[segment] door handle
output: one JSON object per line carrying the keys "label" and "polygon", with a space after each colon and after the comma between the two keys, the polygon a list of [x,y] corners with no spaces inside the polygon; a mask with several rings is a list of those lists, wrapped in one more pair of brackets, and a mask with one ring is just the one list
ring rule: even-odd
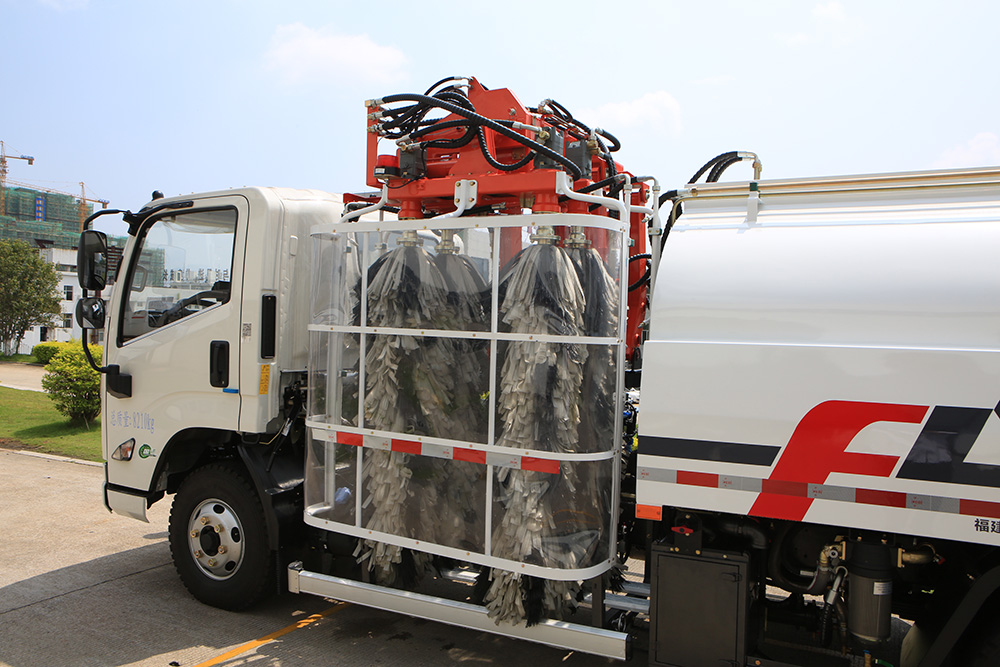
{"label": "door handle", "polygon": [[210,380],[211,386],[224,388],[229,386],[229,341],[212,341],[210,345]]}

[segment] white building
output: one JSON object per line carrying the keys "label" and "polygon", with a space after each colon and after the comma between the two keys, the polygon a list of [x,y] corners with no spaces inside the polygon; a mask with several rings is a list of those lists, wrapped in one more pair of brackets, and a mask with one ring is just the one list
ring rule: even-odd
{"label": "white building", "polygon": [[61,315],[54,320],[53,326],[44,327],[34,326],[26,332],[18,350],[19,354],[30,354],[33,347],[41,342],[53,341],[64,342],[81,338],[82,330],[76,322],[74,314],[76,303],[80,296],[80,290],[77,279],[76,250],[52,248],[39,249],[40,257],[55,266],[59,280],[58,293],[60,297]]}

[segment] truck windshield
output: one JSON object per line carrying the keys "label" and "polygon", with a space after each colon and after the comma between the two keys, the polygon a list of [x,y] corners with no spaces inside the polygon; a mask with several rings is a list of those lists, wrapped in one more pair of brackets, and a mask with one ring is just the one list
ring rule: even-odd
{"label": "truck windshield", "polygon": [[121,343],[228,301],[231,291],[230,285],[237,214],[233,208],[180,214],[161,217],[141,233],[125,289],[121,325]]}

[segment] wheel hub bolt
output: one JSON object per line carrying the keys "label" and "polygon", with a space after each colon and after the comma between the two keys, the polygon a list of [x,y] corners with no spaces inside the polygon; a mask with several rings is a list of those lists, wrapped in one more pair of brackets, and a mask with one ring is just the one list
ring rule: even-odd
{"label": "wheel hub bolt", "polygon": [[205,525],[209,524],[210,520],[207,516],[203,516],[202,518],[201,516],[201,522],[204,526]]}
{"label": "wheel hub bolt", "polygon": [[194,556],[197,560],[197,558],[201,558],[203,555],[203,553],[199,550],[195,550],[194,552]]}
{"label": "wheel hub bolt", "polygon": [[217,564],[217,560],[214,558],[210,558],[208,561],[208,565],[211,567],[215,567]]}
{"label": "wheel hub bolt", "polygon": [[220,545],[218,548],[218,553],[221,554],[225,554],[227,550],[225,546],[226,545]]}
{"label": "wheel hub bolt", "polygon": [[218,524],[214,526],[214,528],[217,533],[221,533],[223,530],[223,526],[220,524]]}
{"label": "wheel hub bolt", "polygon": [[198,538],[199,536],[199,531],[196,530],[192,530],[191,533],[191,537],[194,538]]}

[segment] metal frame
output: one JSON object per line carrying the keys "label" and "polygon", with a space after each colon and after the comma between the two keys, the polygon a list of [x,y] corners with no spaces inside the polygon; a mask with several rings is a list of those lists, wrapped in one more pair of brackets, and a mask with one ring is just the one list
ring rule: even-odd
{"label": "metal frame", "polygon": [[533,626],[497,624],[489,616],[485,607],[412,592],[388,588],[358,581],[305,571],[300,561],[288,566],[288,591],[295,593],[309,593],[365,606],[401,613],[415,617],[479,631],[538,643],[558,648],[583,652],[619,660],[629,660],[631,651],[631,639],[628,634],[605,629],[546,619]]}

